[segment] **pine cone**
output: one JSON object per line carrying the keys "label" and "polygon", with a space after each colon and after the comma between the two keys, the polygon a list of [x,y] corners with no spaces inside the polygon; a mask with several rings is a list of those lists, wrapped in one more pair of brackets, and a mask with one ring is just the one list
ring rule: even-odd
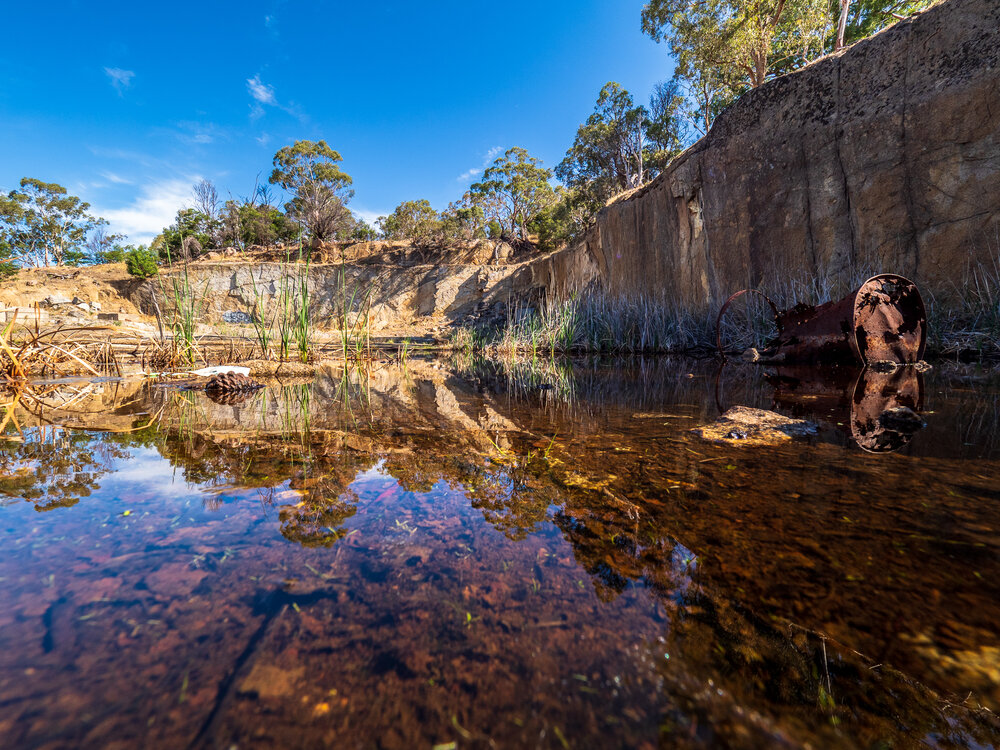
{"label": "pine cone", "polygon": [[251,378],[243,374],[230,372],[212,376],[207,383],[205,387],[206,391],[218,393],[239,393],[253,391],[263,387],[263,385],[255,381]]}

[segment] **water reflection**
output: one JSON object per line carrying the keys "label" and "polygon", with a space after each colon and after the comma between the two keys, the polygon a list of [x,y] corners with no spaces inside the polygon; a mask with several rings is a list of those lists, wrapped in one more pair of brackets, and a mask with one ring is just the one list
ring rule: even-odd
{"label": "water reflection", "polygon": [[[36,501],[52,477],[81,475],[78,506],[47,514],[40,530],[8,504],[0,569],[0,721],[20,747],[54,741],[101,744],[127,737],[153,747],[332,743],[407,747],[434,745],[714,745],[995,744],[1000,736],[993,717],[976,705],[1000,706],[998,553],[993,460],[975,463],[907,455],[965,427],[964,393],[936,398],[927,432],[895,455],[870,456],[827,441],[752,452],[703,443],[688,430],[715,417],[712,366],[682,361],[538,368],[470,362],[448,371],[423,362],[270,388],[241,403],[215,403],[201,393],[140,384],[60,409],[54,393],[44,413],[25,411],[6,429],[2,469],[4,494]],[[906,380],[856,380],[835,392],[784,372],[779,379],[729,380],[741,402],[812,416],[836,429],[900,402],[919,410],[928,392]],[[115,479],[136,463],[168,469],[189,490],[172,492],[134,480],[124,488]],[[994,436],[976,433],[974,450],[988,453]],[[953,387],[939,376],[929,393]]]}
{"label": "water reflection", "polygon": [[[923,424],[917,417],[923,410],[924,390],[922,373],[914,367],[906,366],[883,371],[872,368],[833,367],[818,369],[785,367],[768,370],[766,377],[774,388],[773,402],[777,408],[782,408],[796,416],[814,419],[830,427],[838,426],[862,449],[876,454],[897,451],[909,443]],[[893,415],[908,409],[915,414],[909,421]]]}

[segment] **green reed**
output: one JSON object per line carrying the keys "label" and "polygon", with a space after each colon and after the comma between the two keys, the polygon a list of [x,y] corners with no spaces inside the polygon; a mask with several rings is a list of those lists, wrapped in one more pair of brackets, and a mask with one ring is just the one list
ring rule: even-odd
{"label": "green reed", "polygon": [[[304,269],[300,268],[296,280],[295,304],[293,330],[300,358],[303,363],[309,362],[310,346],[313,324],[310,302],[310,294],[308,285],[311,262],[311,258],[307,256]],[[300,264],[302,259],[301,245],[299,258]]]}
{"label": "green reed", "polygon": [[342,262],[339,272],[338,286],[340,290],[336,315],[337,323],[341,336],[341,351],[344,359],[371,359],[371,302],[374,289],[374,282],[367,285],[347,283],[346,263]]}
{"label": "green reed", "polygon": [[[520,308],[512,310],[504,327],[490,339],[479,339],[481,348],[504,354],[527,353],[534,358],[542,354],[553,356],[557,353],[624,353],[684,351],[709,347],[712,343],[712,328],[706,314],[689,312],[674,303],[640,295],[625,297],[612,297],[601,292],[591,292],[560,301],[549,302],[538,309]],[[454,340],[467,342],[470,336],[458,334]]]}
{"label": "green reed", "polygon": [[[169,298],[173,304],[170,326],[174,350],[187,364],[193,364],[199,356],[196,325],[203,312],[206,299],[207,282],[200,295],[195,288],[189,274],[188,262],[184,261],[180,275],[170,275],[170,291]],[[164,298],[168,297],[161,274],[157,276]],[[168,265],[173,266],[168,247],[167,252]]]}
{"label": "green reed", "polygon": [[[261,350],[262,358],[268,359],[272,339],[271,328],[274,324],[275,312],[271,310],[268,316],[268,306],[265,301],[265,295],[263,290],[259,288],[253,276],[253,272],[251,268],[250,276],[254,297],[254,305],[251,317],[251,321],[254,328],[256,341]],[[261,270],[261,283],[263,283],[263,270]]]}

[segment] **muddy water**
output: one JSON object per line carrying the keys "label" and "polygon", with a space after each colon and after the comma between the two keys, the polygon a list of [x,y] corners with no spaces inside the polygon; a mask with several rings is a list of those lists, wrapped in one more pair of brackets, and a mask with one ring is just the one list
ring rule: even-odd
{"label": "muddy water", "polygon": [[[0,745],[14,747],[412,747],[991,746],[1000,743],[1000,687],[999,378],[974,368],[941,366],[923,375],[889,376],[764,370],[660,360],[511,368],[466,362],[387,365],[368,373],[333,373],[310,384],[273,385],[249,398],[219,403],[202,394],[135,382],[49,384],[0,410]],[[767,408],[815,422],[815,436],[767,447],[705,442],[689,431],[735,404]],[[898,402],[919,410],[928,424],[914,434],[884,429],[877,415]]]}

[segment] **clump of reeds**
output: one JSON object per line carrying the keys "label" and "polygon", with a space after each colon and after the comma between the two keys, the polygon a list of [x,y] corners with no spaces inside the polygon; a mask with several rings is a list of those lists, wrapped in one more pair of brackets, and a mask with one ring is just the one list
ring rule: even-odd
{"label": "clump of reeds", "polygon": [[[296,276],[295,282],[293,331],[300,359],[303,363],[308,362],[313,323],[310,305],[310,295],[308,285],[310,266],[310,260],[307,256],[304,269],[300,269]],[[300,263],[301,261],[301,248],[300,250]]]}
{"label": "clump of reeds", "polygon": [[[172,274],[169,278],[170,287],[168,295],[161,275],[157,276],[163,296],[171,301],[173,306],[170,323],[172,345],[181,360],[188,364],[193,364],[199,357],[196,325],[204,310],[205,294],[199,294],[193,285],[189,273],[188,262],[184,261],[181,274]],[[168,247],[167,252],[168,265],[173,266]]]}
{"label": "clump of reeds", "polygon": [[[274,311],[270,309],[265,300],[264,291],[259,287],[250,269],[250,277],[254,298],[254,306],[251,315],[251,323],[254,328],[255,338],[260,349],[262,358],[266,359],[270,357],[271,336],[271,328],[274,323]],[[263,283],[263,269],[261,275],[261,283]]]}
{"label": "clump of reeds", "polygon": [[338,278],[339,294],[336,304],[335,317],[340,332],[342,357],[353,360],[371,359],[371,302],[375,284],[361,285],[348,283],[345,264],[342,262]]}
{"label": "clump of reeds", "polygon": [[511,310],[506,323],[491,341],[473,334],[455,334],[452,341],[477,343],[484,349],[501,354],[523,353],[535,357],[566,353],[602,353],[631,354],[643,352],[663,353],[704,349],[712,345],[711,325],[706,314],[687,310],[679,304],[643,295],[626,296],[612,296],[598,290],[574,296],[565,300],[548,302],[536,309],[522,307]]}
{"label": "clump of reeds", "polygon": [[449,335],[448,342],[448,348],[453,351],[465,354],[471,354],[483,348],[487,342],[485,341],[483,336],[480,332],[472,328],[460,327],[452,330]]}
{"label": "clump of reeds", "polygon": [[985,262],[970,263],[960,282],[924,295],[928,308],[930,348],[939,353],[947,355],[984,358],[997,356],[1000,352],[1000,246],[991,255],[991,259]]}
{"label": "clump of reeds", "polygon": [[310,360],[314,319],[309,287],[310,260],[307,255],[303,268],[303,254],[300,246],[298,260],[294,262],[288,253],[281,267],[277,290],[276,309],[271,310],[265,302],[265,296],[251,276],[255,300],[252,322],[255,329],[255,336],[265,358],[270,356],[272,337],[271,327],[277,322],[277,341],[279,358],[286,361],[294,351],[303,363]]}

